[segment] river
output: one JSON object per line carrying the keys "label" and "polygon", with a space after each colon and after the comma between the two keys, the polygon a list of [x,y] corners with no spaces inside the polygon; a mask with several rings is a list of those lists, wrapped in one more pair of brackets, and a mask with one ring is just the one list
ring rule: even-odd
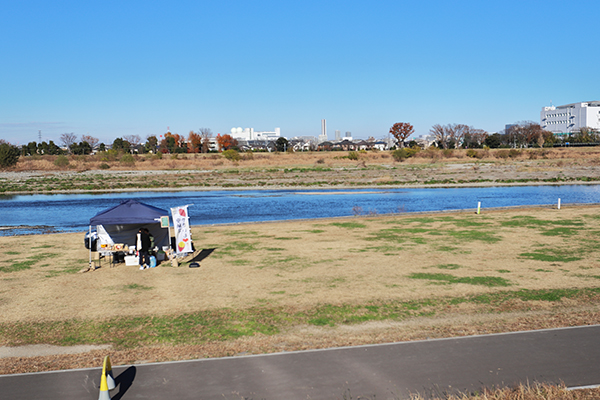
{"label": "river", "polygon": [[519,186],[452,188],[408,188],[388,189],[256,190],[230,191],[196,191],[156,192],[146,191],[122,193],[85,194],[9,195],[0,196],[0,236],[31,233],[84,231],[88,228],[90,217],[127,199],[134,199],[163,209],[190,204],[191,225],[198,225],[297,219],[307,219],[372,214],[475,209],[480,201],[483,208],[557,204],[560,197],[562,204],[583,204],[600,203],[600,185],[557,185],[553,186]]}

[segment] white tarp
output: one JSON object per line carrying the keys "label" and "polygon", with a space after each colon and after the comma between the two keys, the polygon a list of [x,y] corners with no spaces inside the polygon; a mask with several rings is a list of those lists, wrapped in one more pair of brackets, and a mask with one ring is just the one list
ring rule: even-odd
{"label": "white tarp", "polygon": [[188,253],[193,252],[192,247],[191,231],[190,231],[188,211],[188,205],[171,208],[172,217],[175,233],[175,237],[176,253]]}
{"label": "white tarp", "polygon": [[114,244],[113,240],[102,225],[97,225],[96,227],[96,231],[98,236],[97,249],[98,252],[103,252],[104,249],[106,251],[111,249]]}

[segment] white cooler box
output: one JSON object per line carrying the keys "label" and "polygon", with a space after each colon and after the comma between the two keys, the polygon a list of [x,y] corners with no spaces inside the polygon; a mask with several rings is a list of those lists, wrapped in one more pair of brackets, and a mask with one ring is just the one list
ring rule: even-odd
{"label": "white cooler box", "polygon": [[128,255],[130,256],[125,256],[125,262],[126,266],[138,266],[139,264],[139,257],[134,255]]}

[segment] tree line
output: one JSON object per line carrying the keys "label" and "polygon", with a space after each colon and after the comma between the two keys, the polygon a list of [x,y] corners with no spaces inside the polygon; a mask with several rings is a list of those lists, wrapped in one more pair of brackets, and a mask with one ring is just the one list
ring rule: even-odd
{"label": "tree line", "polygon": [[[460,148],[467,149],[481,148],[485,146],[489,148],[518,148],[541,147],[551,147],[556,145],[575,144],[600,144],[600,131],[590,128],[583,128],[565,135],[557,135],[543,129],[539,124],[532,121],[522,121],[511,125],[499,133],[488,134],[485,130],[462,124],[433,125],[429,132],[435,139],[433,145],[445,149],[456,149]],[[394,124],[390,129],[390,133],[397,141],[400,148],[404,148],[404,142],[415,132],[413,127],[410,123],[400,122]]]}
{"label": "tree line", "polygon": [[[595,145],[600,144],[600,131],[590,128],[582,128],[574,132],[558,136],[541,128],[540,124],[530,121],[523,121],[510,125],[501,132],[490,134],[484,130],[464,124],[433,125],[429,132],[435,139],[433,145],[445,149],[463,148],[468,149],[487,147],[492,148],[513,148],[546,147],[568,144],[582,144]],[[158,136],[149,134],[144,142],[139,135],[127,135],[114,139],[111,147],[114,151],[126,153],[210,153],[213,134],[210,128],[200,128],[197,132],[190,131],[187,137],[169,132]],[[0,139],[0,169],[15,165],[20,156],[73,154],[74,155],[87,155],[96,150],[101,152],[107,150],[107,146],[91,135],[83,135],[79,138],[73,133],[63,133],[60,138],[61,147],[52,141],[38,143],[34,141],[18,147]],[[408,122],[397,122],[388,131],[396,140],[400,148],[404,147],[405,143],[414,132],[414,127]],[[215,140],[219,151],[232,150],[239,150],[237,140],[228,134],[217,134]],[[275,143],[276,151],[286,151],[290,147],[287,139],[281,137]],[[410,145],[414,146],[417,142],[411,141]]]}

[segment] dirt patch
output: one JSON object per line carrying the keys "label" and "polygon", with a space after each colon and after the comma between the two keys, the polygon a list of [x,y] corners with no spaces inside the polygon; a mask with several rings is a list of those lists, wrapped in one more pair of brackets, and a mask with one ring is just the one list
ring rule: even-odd
{"label": "dirt patch", "polygon": [[38,344],[40,345],[34,345],[10,347],[0,347],[0,358],[41,357],[63,355],[70,355],[74,354],[87,353],[98,350],[99,351],[108,351],[113,346],[107,345],[88,345],[66,346],[57,346]]}

